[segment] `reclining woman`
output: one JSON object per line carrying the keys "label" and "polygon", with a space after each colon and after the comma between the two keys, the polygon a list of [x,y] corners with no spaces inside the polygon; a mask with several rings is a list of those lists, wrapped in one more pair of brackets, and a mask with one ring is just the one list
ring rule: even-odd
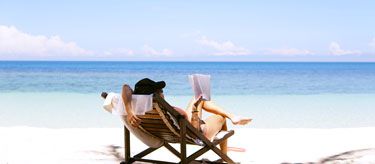
{"label": "reclining woman", "polygon": [[[192,122],[192,112],[197,110],[197,106],[201,106],[203,110],[213,114],[204,120],[200,126],[201,130],[205,137],[212,141],[217,133],[222,130],[227,131],[226,118],[228,118],[235,125],[245,125],[249,123],[252,119],[237,116],[226,111],[212,101],[204,101],[206,100],[192,98],[186,110],[183,110],[177,107],[173,108],[185,117],[188,121]],[[122,91],[122,96],[124,104],[126,109],[127,115],[127,121],[135,128],[139,126],[142,120],[138,118],[131,109],[131,94],[157,94],[161,97],[164,98],[163,88],[166,86],[165,82],[163,81],[156,82],[147,78],[145,78],[137,82],[133,93],[132,89],[128,85],[124,85]],[[223,141],[220,145],[220,148],[226,155],[227,151],[227,141]]]}

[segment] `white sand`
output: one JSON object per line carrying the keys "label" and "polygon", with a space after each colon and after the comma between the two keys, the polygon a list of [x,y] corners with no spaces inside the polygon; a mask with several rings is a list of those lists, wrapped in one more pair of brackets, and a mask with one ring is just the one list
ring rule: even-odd
{"label": "white sand", "polygon": [[[229,139],[229,146],[245,148],[246,152],[229,152],[229,156],[242,163],[276,163],[289,162],[293,163],[302,162],[318,162],[324,158],[348,151],[356,151],[338,156],[341,158],[352,158],[347,160],[353,161],[356,163],[375,163],[375,127],[369,128],[324,129],[236,129],[235,135]],[[117,159],[123,157],[123,128],[71,129],[55,129],[24,127],[4,127],[0,129],[0,164],[29,163],[75,163],[79,164],[90,163],[119,163]],[[162,149],[149,156],[151,158],[160,159],[171,159],[172,161],[177,159],[165,149]],[[132,140],[132,155],[147,147],[133,137]],[[216,159],[212,152],[203,156],[205,158]],[[197,149],[197,147],[192,147],[188,153],[193,149]]]}

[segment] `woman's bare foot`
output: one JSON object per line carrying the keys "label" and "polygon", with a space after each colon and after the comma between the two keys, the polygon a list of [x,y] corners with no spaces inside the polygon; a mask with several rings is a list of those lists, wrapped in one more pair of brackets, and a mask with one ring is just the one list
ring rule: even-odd
{"label": "woman's bare foot", "polygon": [[251,118],[247,118],[239,116],[234,116],[230,118],[230,119],[234,125],[245,125],[252,121],[252,120]]}

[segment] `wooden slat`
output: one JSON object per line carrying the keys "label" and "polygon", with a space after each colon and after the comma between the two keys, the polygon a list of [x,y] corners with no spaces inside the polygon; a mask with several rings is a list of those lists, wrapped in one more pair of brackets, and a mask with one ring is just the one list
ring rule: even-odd
{"label": "wooden slat", "polygon": [[163,111],[158,104],[155,104],[154,106],[155,108],[158,112],[163,121],[170,131],[174,133],[175,135],[179,136],[178,129],[176,129],[176,128],[171,121],[168,115],[169,114],[164,114]]}
{"label": "wooden slat", "polygon": [[151,114],[147,115],[140,115],[136,117],[139,117],[141,119],[145,119],[143,118],[150,119],[161,119],[160,116],[161,115],[156,115]]}
{"label": "wooden slat", "polygon": [[156,112],[152,112],[148,113],[148,112],[143,115],[136,115],[138,116],[151,115],[158,115],[160,114]]}
{"label": "wooden slat", "polygon": [[179,139],[179,137],[169,135],[161,134],[159,135],[158,136],[162,138],[175,139]]}
{"label": "wooden slat", "polygon": [[174,143],[179,142],[180,138],[179,137],[174,135],[174,134],[163,132],[149,132],[151,133],[155,136],[159,137],[159,138],[163,139],[168,142],[172,142]]}
{"label": "wooden slat", "polygon": [[141,123],[141,126],[145,128],[153,128],[164,129],[169,128],[164,124],[153,124]]}
{"label": "wooden slat", "polygon": [[160,119],[142,119],[142,123],[155,124],[164,124],[164,122]]}
{"label": "wooden slat", "polygon": [[[176,140],[180,140],[179,136],[179,132],[180,130],[175,124],[169,114],[165,113],[169,110],[164,109],[166,108],[158,105],[160,104],[154,102],[153,106],[154,110],[152,110],[152,114],[146,114],[142,119],[142,127],[143,127],[149,132],[153,135],[163,139],[169,142],[177,143],[178,141]],[[193,137],[186,137],[186,143],[191,144],[195,144],[195,143],[192,139],[197,137],[191,134],[194,134],[188,130],[187,134]],[[157,117],[155,113],[155,110],[161,119],[154,119]],[[168,132],[164,129],[169,129],[170,131]],[[165,130],[156,130],[160,128]],[[157,124],[155,125],[149,125],[151,124]],[[152,118],[150,119],[145,119],[147,118]]]}
{"label": "wooden slat", "polygon": [[162,132],[158,131],[160,132],[155,132],[155,134],[162,135],[168,136],[166,135],[174,137],[179,138],[179,137],[170,132]]}
{"label": "wooden slat", "polygon": [[179,143],[179,139],[177,138],[164,137],[160,137],[166,141],[168,141],[168,143]]}
{"label": "wooden slat", "polygon": [[142,127],[146,130],[152,132],[170,132],[170,130],[168,129],[155,128],[147,127]]}
{"label": "wooden slat", "polygon": [[153,110],[146,112],[146,114],[158,114],[158,113],[154,108]]}

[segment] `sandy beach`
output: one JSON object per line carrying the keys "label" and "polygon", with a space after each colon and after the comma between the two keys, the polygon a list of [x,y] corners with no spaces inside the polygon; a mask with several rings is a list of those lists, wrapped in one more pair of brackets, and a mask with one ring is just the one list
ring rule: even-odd
{"label": "sandy beach", "polygon": [[[125,160],[124,131],[124,121],[136,127],[138,123],[151,134],[174,142],[185,133],[184,122],[178,122],[182,115],[191,123],[200,122],[201,126],[194,126],[211,140],[217,134],[216,139],[228,136],[218,131],[223,130],[235,130],[234,135],[229,138],[227,143],[216,140],[233,161],[244,164],[375,164],[375,20],[375,0],[355,1],[332,0],[288,1],[126,1],[76,1],[72,0],[56,1],[40,0],[36,1],[2,0],[0,7],[0,164],[118,164]],[[191,156],[187,161],[208,149],[212,149],[229,162],[234,163],[219,152],[196,133],[186,142],[199,144],[201,139],[206,146],[188,145],[170,144],[184,155]],[[169,146],[148,154],[145,158],[159,161],[180,162]],[[149,148],[131,133],[130,155],[133,156]],[[154,95],[159,95],[181,115],[175,115],[172,108],[163,114],[151,103],[158,101],[161,110],[169,106]],[[219,156],[210,151],[195,159],[203,161],[219,161]],[[160,114],[153,113],[142,118],[143,112],[154,109]],[[192,103],[200,97],[203,101],[202,112],[198,111],[201,103]],[[150,149],[135,158],[147,153]],[[132,91],[126,90],[128,85]],[[198,120],[196,114],[201,116]]]}
{"label": "sandy beach", "polygon": [[[230,151],[229,154],[234,160],[245,164],[250,163],[305,163],[309,162],[320,163],[375,163],[375,127],[368,127],[366,128],[321,129],[255,129],[245,128],[235,129],[236,133],[229,141],[229,146],[246,149],[244,152],[238,152]],[[123,128],[81,128],[59,129],[38,128],[30,127],[2,127],[0,130],[0,163],[9,164],[34,163],[81,163],[119,163],[123,158]],[[176,161],[176,158],[163,148],[149,155],[149,158],[169,160]],[[134,137],[132,137],[131,143],[132,155],[147,147]],[[214,154],[210,152],[200,157],[213,160],[217,158]],[[197,146],[190,146],[189,150],[197,149]]]}
{"label": "sandy beach", "polygon": [[[215,99],[225,107],[243,115],[251,116],[256,120],[247,126],[240,127],[229,124],[230,129],[235,129],[235,135],[230,138],[228,146],[246,150],[242,152],[229,151],[229,156],[235,160],[244,164],[253,163],[259,164],[294,163],[375,163],[375,127],[371,126],[366,127],[360,125],[373,125],[373,101],[374,95],[300,95],[268,96],[247,95],[243,96],[216,96]],[[123,132],[119,118],[104,111],[101,107],[102,100],[95,94],[53,93],[9,93],[0,95],[3,109],[7,109],[2,112],[2,127],[0,127],[0,164],[47,163],[75,164],[90,163],[119,163],[124,157]],[[149,158],[164,160],[168,159],[175,163],[178,159],[163,148],[149,155]],[[131,148],[133,155],[145,149],[145,145],[133,136]],[[168,102],[173,102],[178,106],[184,106],[190,96],[169,97]],[[214,153],[210,152],[200,157],[214,160],[218,158]],[[190,154],[199,147],[189,145]],[[243,100],[251,101],[251,108],[247,109],[248,102]],[[21,103],[17,103],[18,99],[26,100]],[[48,97],[48,103],[41,101]],[[17,124],[26,124],[29,126],[17,126]],[[359,113],[357,109],[361,109]]]}

